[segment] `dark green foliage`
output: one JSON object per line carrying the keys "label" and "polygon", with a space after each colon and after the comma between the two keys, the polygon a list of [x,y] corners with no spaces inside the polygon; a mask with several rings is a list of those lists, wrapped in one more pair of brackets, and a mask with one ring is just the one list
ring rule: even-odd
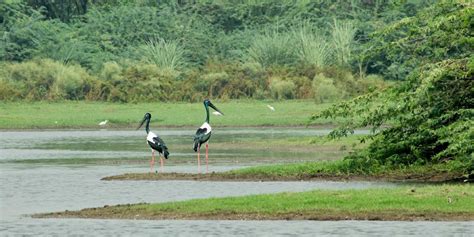
{"label": "dark green foliage", "polygon": [[[19,62],[25,74],[34,73],[37,64],[44,60],[52,59],[67,68],[71,65],[80,66],[88,75],[83,80],[60,84],[69,96],[53,96],[52,86],[24,87],[12,82],[11,72],[4,71],[0,81],[5,87],[1,89],[4,98],[25,99],[27,94],[36,94],[30,98],[53,99],[64,98],[114,101],[161,100],[194,101],[207,96],[225,99],[252,98],[298,99],[321,98],[325,101],[344,99],[363,93],[374,88],[370,81],[364,79],[364,69],[367,64],[373,65],[378,60],[362,53],[369,53],[373,38],[367,38],[369,34],[393,21],[412,16],[432,2],[428,0],[413,0],[396,3],[387,0],[367,1],[362,0],[346,1],[319,0],[277,1],[273,0],[255,1],[206,1],[97,0],[87,1],[18,0],[0,3],[0,33],[1,37],[0,56],[4,62]],[[115,65],[119,68],[108,79],[106,66]],[[320,74],[326,79],[320,87],[314,80]],[[30,84],[39,83],[41,77],[32,77]],[[15,67],[7,63],[6,70]]]}
{"label": "dark green foliage", "polygon": [[[414,10],[427,5],[430,1],[410,1],[400,4],[392,4],[387,1],[306,1],[186,1],[177,3],[173,1],[134,1],[120,0],[78,1],[27,0],[10,3],[0,2],[0,23],[3,27],[8,55],[3,59],[10,60],[28,60],[36,56],[49,57],[48,50],[42,50],[37,55],[28,51],[36,51],[38,45],[30,42],[38,40],[40,44],[47,42],[65,48],[62,44],[71,44],[69,48],[85,54],[70,58],[90,69],[98,70],[106,61],[119,61],[123,59],[137,59],[136,48],[149,40],[162,39],[180,42],[189,53],[189,61],[198,66],[204,65],[208,59],[218,58],[242,60],[242,56],[253,43],[255,37],[267,31],[274,31],[284,33],[304,22],[308,22],[315,28],[322,29],[322,34],[330,34],[330,24],[336,19],[349,20],[353,22],[358,31],[355,39],[365,39],[366,35],[388,22],[413,14]],[[38,23],[52,29],[48,34],[36,34],[30,30],[37,31],[24,21]],[[60,20],[67,25],[55,31]],[[62,39],[62,42],[51,41],[51,37]],[[19,34],[26,30],[29,34]]]}
{"label": "dark green foliage", "polygon": [[[379,42],[381,49],[385,49],[405,66],[412,68],[409,75],[404,82],[383,91],[376,91],[370,94],[358,97],[350,101],[341,103],[315,117],[341,117],[356,118],[331,133],[332,138],[346,135],[358,127],[371,127],[378,132],[371,136],[372,142],[368,147],[346,157],[354,169],[369,170],[383,165],[390,167],[408,166],[416,164],[433,164],[446,162],[468,174],[474,172],[474,88],[474,64],[472,38],[472,24],[465,20],[468,15],[472,19],[472,8],[468,5],[440,3],[425,11],[415,18],[407,20],[411,22],[425,22],[427,26],[421,27],[416,24],[409,24],[405,27],[399,28],[406,21],[398,22],[387,30],[402,37],[396,37],[386,42]],[[441,41],[435,37],[447,36]],[[387,129],[382,127],[386,124],[391,124]]]}
{"label": "dark green foliage", "polygon": [[473,28],[474,30],[474,9],[470,3],[454,3],[454,1],[446,1],[435,5],[422,12],[416,17],[406,18],[372,35],[369,43],[365,46],[372,50],[367,51],[366,60],[370,62],[369,69],[370,72],[382,74],[388,79],[404,79],[411,71],[419,66],[427,63],[436,62],[446,59],[455,59],[464,58],[472,53],[474,49]]}
{"label": "dark green foliage", "polygon": [[[351,101],[340,103],[330,110],[323,112],[322,117],[358,117],[362,119],[353,120],[331,133],[333,137],[343,136],[351,132],[356,128],[369,126],[381,131],[371,136],[372,142],[367,148],[347,157],[356,167],[368,169],[377,165],[400,166],[415,164],[430,164],[450,161],[461,162],[466,172],[471,172],[474,168],[473,146],[474,136],[474,67],[467,67],[467,59],[460,60],[449,60],[429,65],[418,69],[410,76],[409,80],[396,87],[387,90],[382,93],[375,93],[357,98]],[[393,125],[388,128],[382,129],[382,125],[389,122]]]}
{"label": "dark green foliage", "polygon": [[89,0],[63,0],[59,1],[49,0],[26,0],[27,4],[37,9],[41,9],[46,17],[51,18],[57,18],[61,20],[66,22],[72,19],[73,16],[80,15],[86,13],[88,5]]}

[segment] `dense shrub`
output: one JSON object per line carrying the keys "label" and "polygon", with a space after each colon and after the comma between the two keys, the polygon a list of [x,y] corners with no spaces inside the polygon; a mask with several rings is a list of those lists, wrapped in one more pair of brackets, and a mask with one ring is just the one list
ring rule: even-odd
{"label": "dense shrub", "polygon": [[158,66],[151,64],[139,65],[141,64],[127,67],[123,73],[123,80],[116,88],[121,96],[120,100],[125,101],[138,102],[149,101],[147,102],[156,101],[165,101],[169,99],[172,92],[173,92],[171,82],[175,79],[175,75],[159,68]]}
{"label": "dense shrub", "polygon": [[271,78],[270,79],[270,90],[271,94],[274,99],[293,99],[295,96],[295,87],[296,89],[295,83],[289,80],[284,80],[278,77],[273,77]]}
{"label": "dense shrub", "polygon": [[[320,69],[307,67],[303,70],[296,70],[289,67],[275,67],[264,69],[257,63],[235,63],[211,61],[201,70],[190,70],[183,72],[165,69],[154,64],[145,64],[138,62],[121,65],[112,61],[103,64],[100,70],[96,73],[86,70],[78,65],[61,63],[50,60],[34,60],[21,63],[5,63],[0,70],[1,96],[3,100],[25,99],[32,100],[94,100],[118,102],[157,101],[196,101],[208,97],[226,99],[256,98],[261,99],[307,99],[314,98],[318,101],[323,102],[332,101],[357,95],[380,88],[385,88],[387,83],[381,79],[371,75],[366,78],[355,80],[351,73],[343,69],[333,68]],[[321,78],[330,79],[329,84]],[[322,79],[324,84],[319,85]],[[332,93],[337,92],[337,96]]]}
{"label": "dense shrub", "polygon": [[[346,158],[353,168],[368,171],[381,166],[400,168],[413,165],[448,163],[452,167],[469,175],[474,174],[474,133],[474,61],[472,43],[472,17],[474,13],[471,3],[443,1],[422,12],[416,17],[402,20],[375,35],[384,36],[386,41],[373,41],[378,48],[373,52],[383,69],[397,65],[403,70],[411,69],[398,75],[405,80],[385,90],[375,90],[371,93],[336,105],[316,117],[344,118],[348,119],[345,124],[331,133],[332,137],[346,136],[356,128],[369,126],[378,132],[369,137],[372,141],[367,147],[352,154]],[[370,86],[384,86],[378,84],[379,79],[372,79]],[[392,126],[384,127],[388,122]]]}
{"label": "dense shrub", "polygon": [[337,101],[342,97],[341,92],[334,84],[334,80],[330,78],[328,78],[323,74],[317,74],[313,80],[312,85],[312,86],[314,93],[316,102],[320,103],[329,102],[333,102]]}
{"label": "dense shrub", "polygon": [[[19,64],[6,64],[0,80],[8,88],[16,88],[14,89],[5,89],[15,94],[10,95],[11,98],[19,99],[38,100],[51,100],[66,99],[75,100],[84,99],[88,89],[85,84],[85,80],[92,80],[91,76],[82,68],[76,65],[67,65],[49,60],[36,60]],[[7,97],[5,94],[3,97]]]}
{"label": "dense shrub", "polygon": [[384,89],[388,87],[392,83],[383,79],[382,77],[378,75],[370,74],[365,77],[358,80],[359,86],[359,91],[361,94],[369,92],[379,91]]}

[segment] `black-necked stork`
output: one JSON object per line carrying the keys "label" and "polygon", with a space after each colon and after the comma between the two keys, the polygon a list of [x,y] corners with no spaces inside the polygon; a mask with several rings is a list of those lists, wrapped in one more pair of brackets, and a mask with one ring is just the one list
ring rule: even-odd
{"label": "black-necked stork", "polygon": [[169,155],[168,149],[166,145],[162,139],[157,135],[149,130],[149,124],[151,119],[151,115],[150,113],[146,113],[143,119],[137,129],[137,130],[142,127],[142,125],[146,122],[145,130],[147,134],[147,144],[151,147],[152,151],[152,157],[150,163],[151,172],[155,171],[154,170],[155,156],[155,151],[159,152],[160,160],[160,169],[162,173],[163,171],[163,155],[167,160]]}
{"label": "black-necked stork", "polygon": [[209,123],[209,107],[213,108],[217,112],[222,115],[223,115],[223,113],[215,107],[209,99],[205,99],[203,103],[206,111],[206,119],[202,126],[197,130],[195,135],[194,136],[194,144],[193,148],[196,153],[197,151],[198,165],[198,171],[200,174],[200,148],[203,143],[206,143],[206,172],[208,172],[208,142],[211,136],[211,133],[212,129]]}

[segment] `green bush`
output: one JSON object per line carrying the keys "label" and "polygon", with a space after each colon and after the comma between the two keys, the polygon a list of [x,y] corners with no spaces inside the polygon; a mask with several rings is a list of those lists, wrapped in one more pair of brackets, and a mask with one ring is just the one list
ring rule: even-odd
{"label": "green bush", "polygon": [[19,96],[18,96],[21,92],[17,90],[17,89],[13,84],[6,80],[5,81],[1,75],[0,77],[0,100],[3,101],[13,101],[19,99]]}
{"label": "green bush", "polygon": [[274,99],[291,99],[295,98],[295,89],[296,87],[294,82],[287,80],[283,80],[280,78],[276,77],[272,77],[271,79],[270,77],[270,90],[271,94]]}
{"label": "green bush", "polygon": [[[474,83],[473,76],[474,68],[470,68],[467,58],[458,60],[447,60],[432,64],[425,65],[413,72],[406,81],[388,89],[381,93],[377,91],[337,105],[330,109],[323,112],[322,116],[334,118],[338,117],[351,118],[344,126],[332,132],[331,137],[345,136],[356,128],[370,126],[375,130],[382,130],[371,136],[372,142],[365,148],[349,156],[348,159],[367,167],[376,164],[391,166],[402,166],[431,164],[460,162],[463,172],[469,173],[474,171],[472,156],[474,147],[470,145],[474,139],[473,121],[474,115],[473,105],[474,101],[473,93]],[[380,127],[390,121],[392,126],[385,128]]]}
{"label": "green bush", "polygon": [[301,99],[309,99],[313,98],[314,94],[314,92],[312,89],[312,82],[309,78],[302,76],[292,76],[285,79],[288,80],[294,83],[295,87],[294,92],[294,98]]}
{"label": "green bush", "polygon": [[378,75],[371,74],[357,81],[359,85],[359,89],[361,93],[365,93],[370,92],[379,91],[383,89],[388,87],[388,86],[393,83],[388,82]]}
{"label": "green bush", "polygon": [[119,93],[117,96],[123,96],[118,98],[122,101],[139,102],[147,101],[148,102],[165,101],[169,99],[171,93],[173,93],[171,82],[175,79],[176,75],[166,70],[161,70],[157,65],[151,64],[140,64],[131,66],[125,69],[123,73],[123,82],[116,86]]}
{"label": "green bush", "polygon": [[115,62],[107,62],[102,65],[102,68],[98,76],[99,79],[105,82],[107,82],[115,86],[119,84],[120,84],[123,79],[122,72],[123,74],[123,69],[120,65]]}
{"label": "green bush", "polygon": [[14,89],[6,89],[4,93],[8,92],[19,99],[38,100],[63,100],[61,99],[77,100],[84,99],[87,92],[85,81],[93,78],[82,67],[75,65],[67,65],[46,59],[44,60],[37,60],[21,63],[5,64],[5,73],[2,73],[2,83],[8,85],[7,88],[16,88]]}
{"label": "green bush", "polygon": [[338,101],[342,97],[342,93],[334,84],[334,80],[325,76],[324,74],[319,74],[314,77],[312,84],[312,87],[314,91],[314,96],[315,100],[319,103],[332,102]]}
{"label": "green bush", "polygon": [[56,73],[54,82],[51,86],[49,94],[49,97],[54,100],[61,100],[65,99],[72,100],[80,100],[85,98],[85,80],[89,77],[91,77],[84,69],[78,66],[70,66],[66,68],[57,68],[59,69]]}

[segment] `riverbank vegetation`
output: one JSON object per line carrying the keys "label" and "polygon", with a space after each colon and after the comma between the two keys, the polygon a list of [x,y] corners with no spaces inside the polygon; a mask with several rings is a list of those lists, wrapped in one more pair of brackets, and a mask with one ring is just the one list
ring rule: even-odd
{"label": "riverbank vegetation", "polygon": [[[383,67],[392,67],[411,68],[405,80],[399,84],[383,91],[376,91],[349,101],[340,103],[312,118],[335,118],[342,117],[348,119],[342,126],[331,133],[332,137],[346,136],[358,127],[372,127],[374,131],[381,130],[368,138],[371,142],[368,146],[346,157],[353,170],[372,170],[378,167],[409,167],[413,165],[429,166],[437,164],[463,164],[459,168],[467,175],[474,175],[474,96],[474,58],[472,54],[474,47],[472,34],[468,33],[473,24],[474,9],[471,4],[466,7],[447,8],[452,4],[443,2],[421,12],[416,17],[400,21],[376,35],[391,40],[384,42],[380,42],[373,52],[374,56],[384,58]],[[391,127],[380,129],[387,121],[391,121]]]}
{"label": "riverbank vegetation", "polygon": [[[398,20],[414,16],[419,9],[423,9],[436,1],[409,1],[397,3],[389,3],[385,1],[233,1],[106,1],[47,1],[12,0],[0,2],[2,43],[0,49],[0,100],[84,100],[118,102],[199,101],[206,97],[225,99],[313,99],[319,102],[337,101],[386,87],[389,83],[381,78],[398,80],[405,74],[377,67],[381,60],[367,56],[379,38],[372,38],[371,34]],[[399,68],[403,73],[408,69]]]}
{"label": "riverbank vegetation", "polygon": [[77,211],[69,211],[34,215],[34,217],[49,218],[78,218],[143,219],[200,219],[225,220],[358,220],[419,221],[423,220],[436,221],[474,221],[474,185],[436,185],[435,186],[411,187],[404,186],[400,187],[357,190],[342,190],[338,191],[320,190],[298,193],[286,193],[267,195],[256,195],[241,197],[216,198],[152,204],[141,204],[109,206],[98,208],[90,208]]}

